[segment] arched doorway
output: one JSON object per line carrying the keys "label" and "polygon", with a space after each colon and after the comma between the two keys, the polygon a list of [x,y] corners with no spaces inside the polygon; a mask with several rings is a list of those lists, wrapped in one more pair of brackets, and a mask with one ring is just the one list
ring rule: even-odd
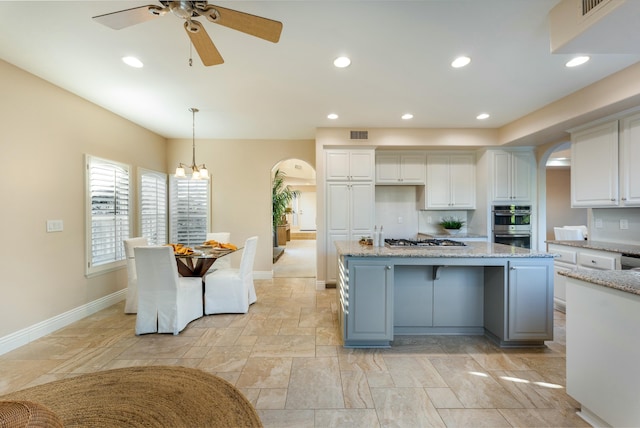
{"label": "arched doorway", "polygon": [[571,142],[565,141],[551,146],[542,154],[539,164],[539,211],[540,215],[538,223],[540,250],[546,250],[545,240],[554,240],[553,227],[579,224],[588,225],[589,210],[585,208],[571,208]]}
{"label": "arched doorway", "polygon": [[272,169],[272,178],[277,170],[284,172],[284,185],[296,192],[296,196],[292,199],[287,210],[285,228],[278,227],[277,237],[274,241],[273,274],[274,278],[283,277],[316,277],[316,184],[315,169],[305,161],[298,159],[287,159],[277,163]]}

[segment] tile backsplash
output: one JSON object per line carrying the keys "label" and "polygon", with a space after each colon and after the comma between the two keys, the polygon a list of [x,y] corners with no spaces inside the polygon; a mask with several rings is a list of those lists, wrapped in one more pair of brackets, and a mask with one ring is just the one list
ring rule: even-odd
{"label": "tile backsplash", "polygon": [[[640,245],[640,208],[593,208],[591,214],[589,227],[590,239],[596,241],[603,241],[629,244]],[[626,224],[627,228],[622,230],[621,226]]]}

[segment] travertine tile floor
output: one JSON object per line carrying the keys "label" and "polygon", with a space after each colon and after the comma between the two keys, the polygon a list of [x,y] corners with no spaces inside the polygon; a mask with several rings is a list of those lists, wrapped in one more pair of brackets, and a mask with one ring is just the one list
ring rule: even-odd
{"label": "travertine tile floor", "polygon": [[66,377],[118,367],[159,364],[195,367],[222,377],[238,387],[256,407],[266,427],[491,427],[578,427],[589,426],[574,414],[578,404],[565,392],[565,322],[563,314],[556,312],[554,341],[545,349],[502,350],[479,336],[404,336],[398,338],[390,350],[354,350],[341,347],[337,327],[335,289],[315,291],[315,278],[277,278],[255,282],[259,300],[246,315],[214,315],[194,321],[178,336],[157,334],[138,336],[134,334],[135,315],[123,315],[123,302],[0,357],[0,394]]}

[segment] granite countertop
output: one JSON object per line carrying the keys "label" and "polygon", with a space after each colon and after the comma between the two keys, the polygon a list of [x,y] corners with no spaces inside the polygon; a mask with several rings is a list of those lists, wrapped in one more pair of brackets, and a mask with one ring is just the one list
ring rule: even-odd
{"label": "granite countertop", "polygon": [[400,248],[380,247],[375,247],[368,245],[361,244],[357,241],[336,241],[335,245],[337,249],[338,255],[362,257],[403,257],[418,258],[422,257],[455,258],[467,258],[471,257],[476,258],[511,258],[515,257],[520,258],[553,258],[555,254],[548,253],[488,242],[465,242],[466,246],[462,247],[453,246],[445,247],[404,247]]}
{"label": "granite countertop", "polygon": [[628,270],[591,270],[579,269],[572,271],[559,271],[558,274],[568,277],[622,291],[640,295],[640,272]]}
{"label": "granite countertop", "polygon": [[640,245],[625,244],[602,241],[593,241],[589,240],[577,241],[549,240],[544,242],[548,244],[555,244],[568,246],[587,249],[591,249],[611,252],[625,254],[640,256]]}

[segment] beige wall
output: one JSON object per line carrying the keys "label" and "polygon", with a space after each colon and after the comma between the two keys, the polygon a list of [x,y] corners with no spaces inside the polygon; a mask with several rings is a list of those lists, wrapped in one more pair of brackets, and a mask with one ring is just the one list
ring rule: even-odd
{"label": "beige wall", "polygon": [[[2,177],[0,185],[3,208],[0,212],[1,235],[0,258],[0,337],[27,327],[98,299],[126,287],[126,272],[122,270],[87,279],[84,274],[85,256],[84,153],[150,169],[164,171],[166,162],[165,139],[72,94],[0,60],[0,153]],[[64,221],[64,232],[46,233],[46,219],[60,219]]]}
{"label": "beige wall", "polygon": [[585,208],[571,208],[571,168],[546,168],[546,219],[547,223],[546,240],[555,240],[553,228],[568,225],[588,225],[588,210]]}
{"label": "beige wall", "polygon": [[[230,231],[232,243],[243,244],[245,239],[256,234],[259,238],[254,268],[257,275],[270,275],[272,270],[273,243],[271,229],[271,170],[280,161],[291,158],[304,160],[311,165],[315,165],[315,142],[311,140],[196,140],[196,163],[205,163],[212,177],[212,214],[210,231]],[[174,139],[169,141],[167,153],[169,165],[174,168],[180,161],[191,163],[191,140]],[[237,265],[240,255],[239,253],[232,262]]]}

